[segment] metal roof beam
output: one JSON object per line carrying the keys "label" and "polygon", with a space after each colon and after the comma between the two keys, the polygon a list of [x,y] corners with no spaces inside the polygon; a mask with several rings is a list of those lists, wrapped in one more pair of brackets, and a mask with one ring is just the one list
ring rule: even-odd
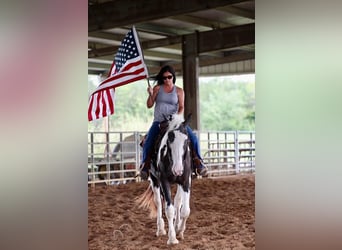
{"label": "metal roof beam", "polygon": [[129,25],[172,16],[185,14],[197,11],[225,6],[243,2],[247,0],[215,0],[207,1],[197,0],[173,1],[171,6],[169,0],[148,0],[144,1],[136,0],[117,0],[115,1],[107,2],[100,4],[96,4],[88,6],[88,32],[96,31]]}
{"label": "metal roof beam", "polygon": [[[234,54],[220,58],[215,58],[199,57],[199,66],[201,67],[221,64],[234,62],[247,60],[256,58],[254,52],[248,52],[244,53],[242,52],[240,53]],[[174,62],[165,62],[159,63],[161,62],[150,60],[146,60],[145,58],[145,62],[148,68],[150,75],[156,74],[160,70],[160,66],[161,66],[167,63],[173,66],[177,73],[182,72],[182,63]],[[95,72],[94,68],[98,68],[97,72],[100,73],[105,73],[107,74],[110,67],[111,66],[106,63],[94,62],[88,62],[88,67],[91,68],[87,71],[91,74]]]}
{"label": "metal roof beam", "polygon": [[248,53],[244,53],[232,54],[232,55],[220,58],[208,59],[199,59],[199,63],[200,67],[221,64],[234,62],[247,60],[256,58],[255,57],[255,53],[253,52],[246,52]]}
{"label": "metal roof beam", "polygon": [[231,6],[223,6],[225,7],[220,7],[216,9],[227,12],[233,14],[250,19],[255,19],[255,13],[254,11],[250,11],[242,9],[237,7]]}
{"label": "metal roof beam", "polygon": [[[232,48],[255,43],[255,23],[251,24],[243,25],[228,28],[202,32],[195,33],[188,35],[199,35],[199,53],[203,53],[227,48]],[[172,37],[160,39],[141,42],[141,46],[143,50],[151,48],[164,47],[170,45],[176,44],[182,42],[182,36],[175,36]],[[119,46],[107,46],[109,47],[98,49],[93,49],[88,52],[88,57],[91,58],[108,55],[112,55],[118,50]],[[215,43],[211,42],[215,40]]]}
{"label": "metal roof beam", "polygon": [[200,32],[190,35],[198,35],[198,53],[203,53],[218,50],[229,48],[239,47],[244,45],[253,44],[255,43],[255,23],[243,25],[222,29],[213,30],[213,31]]}
{"label": "metal roof beam", "polygon": [[176,16],[168,17],[171,19],[194,24],[204,27],[212,29],[224,28],[230,26],[232,26],[231,25],[215,20],[213,20],[197,17],[189,15],[183,15],[181,16]]}
{"label": "metal roof beam", "polygon": [[[165,38],[141,42],[140,41],[142,49],[144,50],[152,48],[163,47],[170,45],[178,44],[182,42],[182,37],[180,36],[177,36],[173,37]],[[107,46],[109,47],[98,49],[93,49],[88,52],[88,57],[91,58],[95,57],[108,55],[112,55],[118,51],[119,46]]]}

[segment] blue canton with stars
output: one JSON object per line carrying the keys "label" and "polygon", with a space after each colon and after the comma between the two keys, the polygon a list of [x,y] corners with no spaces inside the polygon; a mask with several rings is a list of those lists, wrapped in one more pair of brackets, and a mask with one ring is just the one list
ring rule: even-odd
{"label": "blue canton with stars", "polygon": [[120,71],[121,67],[124,65],[127,60],[132,59],[139,56],[138,50],[135,41],[133,33],[131,29],[127,34],[121,44],[115,57],[115,62],[116,72]]}

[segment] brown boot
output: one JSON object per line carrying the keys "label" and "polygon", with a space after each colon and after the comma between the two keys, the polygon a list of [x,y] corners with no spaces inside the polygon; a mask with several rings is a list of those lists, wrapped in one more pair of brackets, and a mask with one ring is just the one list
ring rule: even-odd
{"label": "brown boot", "polygon": [[194,161],[194,165],[196,169],[195,170],[197,174],[203,177],[206,177],[208,175],[207,170],[208,172],[208,168],[206,167],[201,159],[197,157],[196,157],[192,160]]}
{"label": "brown boot", "polygon": [[144,161],[143,163],[141,163],[139,170],[140,174],[140,178],[143,180],[147,180],[148,176],[149,176],[149,172],[147,164],[146,165]]}

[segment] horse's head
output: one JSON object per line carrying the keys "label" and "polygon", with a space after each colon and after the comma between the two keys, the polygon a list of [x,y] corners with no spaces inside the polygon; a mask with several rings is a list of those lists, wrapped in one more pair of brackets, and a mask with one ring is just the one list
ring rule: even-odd
{"label": "horse's head", "polygon": [[161,142],[158,154],[158,164],[167,167],[168,166],[174,176],[181,176],[184,171],[184,161],[186,160],[186,156],[189,152],[189,140],[186,127],[190,120],[190,114],[186,120],[180,115],[173,115],[169,121],[168,128]]}

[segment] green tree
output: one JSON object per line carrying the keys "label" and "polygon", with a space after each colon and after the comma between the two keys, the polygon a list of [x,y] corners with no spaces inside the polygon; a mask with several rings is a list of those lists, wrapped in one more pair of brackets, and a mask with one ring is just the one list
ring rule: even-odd
{"label": "green tree", "polygon": [[[199,85],[200,118],[201,130],[216,130],[220,131],[241,130],[255,130],[255,86],[253,75],[246,80],[237,80],[231,77],[220,77],[200,78]],[[109,118],[111,131],[147,131],[149,128],[153,119],[153,109],[147,109],[146,105],[147,91],[147,84],[146,79],[116,88],[115,95],[115,113]],[[88,131],[104,131],[103,119],[89,122]],[[89,77],[88,84],[89,94],[98,86],[100,79],[93,77]],[[181,78],[177,78],[177,85],[182,87],[183,83]]]}
{"label": "green tree", "polygon": [[201,130],[217,130],[221,131],[238,130],[254,130],[255,128],[254,116],[255,112],[255,98],[254,81],[238,81],[222,77],[217,77],[213,78],[205,78],[200,81],[200,96]]}

